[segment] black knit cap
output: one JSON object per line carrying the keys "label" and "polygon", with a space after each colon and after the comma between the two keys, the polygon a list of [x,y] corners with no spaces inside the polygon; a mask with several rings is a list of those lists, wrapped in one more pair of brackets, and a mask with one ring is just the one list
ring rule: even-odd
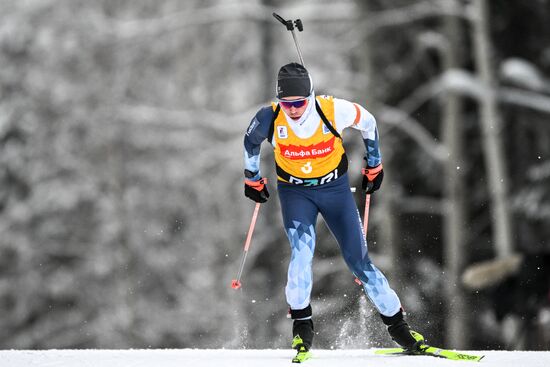
{"label": "black knit cap", "polygon": [[278,74],[277,85],[277,98],[282,98],[292,96],[301,96],[306,97],[310,95],[312,90],[311,86],[311,82],[308,71],[301,64],[295,63],[290,63],[281,67]]}

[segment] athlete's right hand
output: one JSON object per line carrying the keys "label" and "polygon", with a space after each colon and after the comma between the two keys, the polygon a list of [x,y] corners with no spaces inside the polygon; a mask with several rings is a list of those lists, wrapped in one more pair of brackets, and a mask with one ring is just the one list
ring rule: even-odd
{"label": "athlete's right hand", "polygon": [[256,181],[249,180],[245,180],[245,196],[256,202],[261,203],[266,202],[269,197],[269,193],[267,189],[267,178],[261,178]]}

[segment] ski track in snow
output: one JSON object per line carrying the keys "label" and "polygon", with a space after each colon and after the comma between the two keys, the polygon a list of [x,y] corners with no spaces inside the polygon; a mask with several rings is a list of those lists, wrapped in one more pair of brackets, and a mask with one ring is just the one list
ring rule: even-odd
{"label": "ski track in snow", "polygon": [[[248,367],[297,366],[290,361],[295,353],[291,350],[238,350],[216,349],[171,349],[159,350],[8,350],[0,351],[0,366],[7,367],[143,367]],[[436,367],[445,366],[466,367],[470,366],[489,367],[550,367],[550,352],[520,351],[472,351],[466,353],[477,354],[484,354],[485,358],[479,362],[454,361],[426,356],[380,356],[374,354],[375,348],[367,350],[313,350],[313,359],[306,361],[304,365],[314,367],[341,367],[350,366],[373,367],[381,366],[388,367]]]}

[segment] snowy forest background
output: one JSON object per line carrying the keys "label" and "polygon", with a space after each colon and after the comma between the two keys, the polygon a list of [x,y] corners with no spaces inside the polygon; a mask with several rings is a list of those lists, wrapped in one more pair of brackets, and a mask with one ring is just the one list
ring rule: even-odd
{"label": "snowy forest background", "polygon": [[[377,118],[386,175],[382,189],[372,196],[368,238],[373,260],[384,271],[407,309],[411,323],[433,344],[472,349],[549,349],[550,341],[550,1],[470,0],[193,1],[161,0],[0,0],[0,348],[288,348],[291,328],[284,295],[289,247],[281,225],[271,150],[264,145],[262,171],[270,179],[271,199],[262,207],[242,279],[243,290],[231,290],[254,204],[243,196],[242,139],[251,118],[260,107],[272,100],[279,66],[298,59],[290,35],[270,14],[302,19],[305,30],[297,35],[318,94],[330,94],[364,104]],[[391,344],[378,316],[350,275],[328,230],[320,220],[314,272],[313,302],[318,348],[361,348]],[[352,131],[345,133],[353,185],[359,187],[363,148],[359,133]],[[362,211],[365,197],[357,190],[356,199]]]}

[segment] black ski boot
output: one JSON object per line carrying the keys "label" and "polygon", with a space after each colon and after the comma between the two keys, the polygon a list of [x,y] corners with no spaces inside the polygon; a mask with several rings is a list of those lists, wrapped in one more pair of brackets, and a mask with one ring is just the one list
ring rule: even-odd
{"label": "black ski boot", "polygon": [[[297,337],[302,340],[302,344],[306,346],[308,350],[310,349],[312,344],[314,333],[314,328],[313,323],[311,319],[304,320],[293,320],[293,326],[292,330],[294,339]],[[293,344],[293,348],[296,349],[294,345]]]}
{"label": "black ski boot", "polygon": [[390,317],[385,316],[381,315],[382,320],[388,327],[388,331],[393,340],[405,349],[407,350],[414,351],[418,350],[420,345],[423,345],[424,339],[422,335],[412,330],[404,319],[402,309],[398,313]]}
{"label": "black ski boot", "polygon": [[304,320],[294,320],[293,325],[293,333],[292,348],[297,350],[297,355],[293,358],[292,363],[301,363],[307,359],[311,358],[311,353],[309,350],[312,344],[314,334],[314,330],[313,323],[311,319]]}

